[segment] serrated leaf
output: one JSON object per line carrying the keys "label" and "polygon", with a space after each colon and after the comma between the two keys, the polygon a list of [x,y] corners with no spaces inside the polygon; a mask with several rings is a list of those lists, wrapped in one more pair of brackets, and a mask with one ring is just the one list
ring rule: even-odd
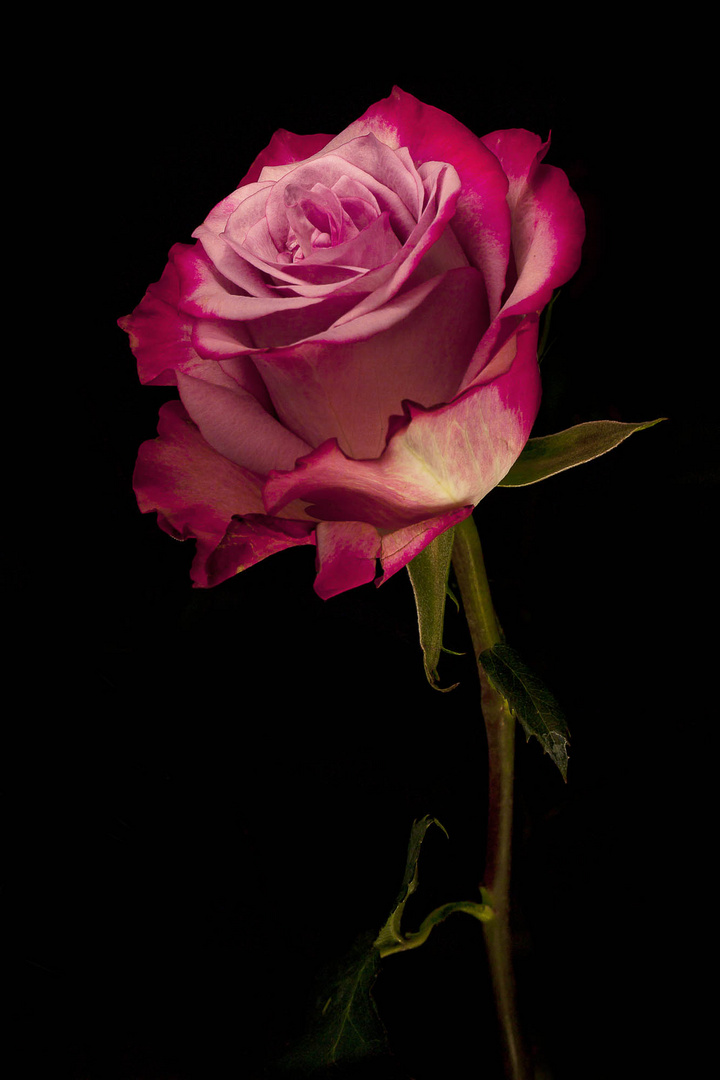
{"label": "serrated leaf", "polygon": [[539,740],[544,750],[556,764],[565,780],[567,776],[569,731],[563,714],[554,696],[542,682],[524,663],[515,650],[504,644],[498,644],[482,652],[479,659],[492,685],[506,700],[513,714],[521,724],[528,740],[533,736]]}
{"label": "serrated leaf", "polygon": [[386,926],[395,921],[399,924],[398,912],[401,915],[408,898],[415,890],[417,886],[418,863],[421,848],[428,828],[435,823],[447,836],[447,832],[440,822],[431,816],[427,815],[422,818],[414,821],[412,826],[402,884],[398,895],[392,909]]}
{"label": "serrated leaf", "polygon": [[327,1067],[351,1063],[383,1052],[386,1047],[385,1030],[379,1017],[371,991],[376,978],[381,955],[373,943],[374,935],[370,933],[359,939],[333,978],[326,981],[318,1000],[318,1005],[311,1029],[300,1045],[285,1058],[281,1064],[286,1071],[297,1071],[308,1074]]}
{"label": "serrated leaf", "polygon": [[529,439],[519,457],[498,486],[503,487],[526,486],[596,458],[616,447],[633,433],[653,426],[666,418],[659,418],[652,421],[633,423],[606,420],[584,423],[551,435]]}
{"label": "serrated leaf", "polygon": [[297,1070],[307,1073],[333,1065],[346,1064],[382,1053],[386,1046],[385,1032],[371,992],[383,953],[383,941],[386,946],[403,940],[400,931],[400,921],[407,900],[417,886],[417,866],[421,847],[428,828],[434,823],[444,830],[442,825],[429,815],[414,822],[412,826],[402,884],[387,921],[379,934],[371,932],[361,937],[331,979],[326,979],[318,999],[318,1005],[310,1031],[299,1047],[290,1053],[282,1063],[283,1068],[290,1071]]}
{"label": "serrated leaf", "polygon": [[437,670],[442,644],[447,585],[455,529],[450,528],[438,536],[409,563],[407,567],[415,597],[418,617],[419,633],[425,671],[428,681],[432,687],[446,693],[458,684],[444,688],[439,685]]}

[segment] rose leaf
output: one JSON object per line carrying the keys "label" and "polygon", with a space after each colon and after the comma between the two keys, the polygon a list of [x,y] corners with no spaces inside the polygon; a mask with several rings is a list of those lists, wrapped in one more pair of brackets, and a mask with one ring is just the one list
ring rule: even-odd
{"label": "rose leaf", "polygon": [[372,993],[382,956],[392,951],[395,944],[404,940],[400,930],[400,922],[406,902],[417,886],[417,865],[424,836],[430,825],[434,823],[444,830],[443,826],[432,817],[426,816],[413,823],[402,884],[389,916],[380,933],[369,932],[359,938],[336,972],[323,982],[317,997],[317,1008],[311,1020],[309,1034],[280,1063],[283,1071],[309,1073],[318,1069],[347,1064],[383,1054],[387,1048],[385,1029],[379,1016]]}
{"label": "rose leaf", "polygon": [[375,947],[382,953],[389,947],[404,940],[400,927],[401,920],[407,900],[417,888],[418,876],[418,863],[420,852],[425,835],[430,825],[435,824],[447,835],[446,831],[440,822],[427,815],[413,823],[408,849],[405,870],[401,887],[388,919],[375,941]]}
{"label": "rose leaf", "polygon": [[633,423],[605,420],[587,422],[554,434],[529,439],[519,457],[498,486],[503,487],[525,486],[542,480],[555,474],[591,460],[613,449],[633,433],[653,426],[666,418],[659,418],[651,421]]}
{"label": "rose leaf", "polygon": [[536,675],[528,668],[513,649],[503,644],[498,644],[482,652],[479,659],[492,685],[506,700],[514,716],[522,724],[528,742],[532,735],[537,738],[559,769],[566,782],[567,776],[569,731],[560,707],[552,694]]}

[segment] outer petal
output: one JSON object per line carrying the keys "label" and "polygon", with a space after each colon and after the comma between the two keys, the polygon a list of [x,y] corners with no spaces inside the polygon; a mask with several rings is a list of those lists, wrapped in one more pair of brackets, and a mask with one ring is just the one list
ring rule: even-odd
{"label": "outer petal", "polygon": [[482,275],[469,266],[435,278],[372,313],[335,328],[318,338],[283,351],[254,354],[254,359],[282,423],[313,447],[336,437],[341,449],[352,458],[377,458],[385,449],[390,416],[402,413],[402,401],[408,399],[427,407],[453,400],[488,319]]}
{"label": "outer petal", "polygon": [[242,571],[275,553],[293,546],[315,544],[315,522],[267,517],[263,515],[253,515],[231,521],[222,540],[207,559],[204,580],[198,580],[196,584],[211,587]]}
{"label": "outer petal", "polygon": [[541,309],[550,300],[553,290],[574,275],[580,265],[581,249],[585,234],[585,222],[583,209],[564,172],[556,167],[541,164],[549,146],[549,140],[543,144],[538,136],[519,128],[491,133],[481,140],[498,158],[509,180],[508,202],[511,209],[513,248],[517,277],[515,287],[503,306],[503,314],[523,314]]}
{"label": "outer petal", "polygon": [[192,343],[192,320],[178,310],[180,291],[179,276],[172,260],[172,253],[181,244],[171,249],[170,258],[159,281],[149,286],[143,299],[131,314],[118,320],[118,325],[129,334],[131,348],[136,358],[140,381],[146,384],[173,385],[176,381],[174,373],[175,369],[193,365],[200,359]]}
{"label": "outer petal", "polygon": [[468,128],[447,113],[425,104],[395,86],[390,97],[370,107],[365,114],[332,140],[330,149],[369,131],[394,148],[407,147],[416,164],[431,161],[448,162],[454,166],[460,176],[461,190],[453,219],[453,228],[471,265],[482,271],[487,287],[491,317],[500,309],[511,244],[511,219],[506,197],[508,183],[498,160]]}
{"label": "outer petal", "polygon": [[237,355],[240,348],[236,334],[232,341],[233,347],[217,347],[215,359],[222,359],[222,365],[207,359],[207,351],[197,347],[203,326],[223,325],[195,319],[181,311],[181,278],[177,268],[185,259],[193,257],[194,247],[178,244],[171,249],[168,262],[159,281],[150,285],[144,297],[131,314],[118,320],[118,325],[129,334],[131,348],[136,358],[141,383],[163,385],[176,385],[178,372],[232,389],[236,384],[245,388],[269,406],[269,400],[256,370],[248,358]]}
{"label": "outer petal", "polygon": [[205,439],[217,452],[236,464],[263,477],[273,468],[292,469],[297,458],[309,452],[311,447],[272,417],[259,403],[254,396],[235,384],[231,388],[220,386],[178,373],[178,386],[183,403]]}
{"label": "outer petal", "polygon": [[373,580],[376,574],[376,561],[381,553],[381,538],[373,526],[362,522],[346,521],[319,522],[316,531],[317,549],[315,591],[324,599]]}
{"label": "outer petal", "polygon": [[566,282],[578,270],[585,233],[584,211],[564,172],[554,167],[540,164],[549,144],[543,144],[538,136],[521,129],[494,132],[482,139],[497,155],[509,177],[508,203],[512,211],[514,281],[502,309],[481,341],[465,376],[463,388],[495,378],[508,369],[507,342],[524,316],[539,313],[551,298],[554,289]]}
{"label": "outer petal", "polygon": [[319,152],[333,139],[332,135],[321,134],[305,135],[297,135],[284,129],[280,129],[275,131],[267,147],[258,155],[250,168],[238,186],[243,186],[257,181],[264,167],[279,165],[284,165],[305,160]]}
{"label": "outer petal", "polygon": [[321,520],[362,521],[375,525],[381,532],[391,532],[478,502],[504,477],[527,441],[539,407],[541,391],[537,359],[537,319],[524,321],[516,337],[516,355],[511,369],[495,381],[473,388],[448,405],[424,411],[410,405],[409,417],[390,438],[385,453],[375,461],[349,460],[332,440],[297,462],[294,472],[272,472],[263,490],[267,512],[275,513],[292,500],[301,499],[308,504],[307,513]]}
{"label": "outer petal", "polygon": [[256,477],[225,459],[209,446],[187,414],[180,402],[170,402],[161,407],[158,428],[158,438],[144,443],[140,447],[133,480],[138,505],[143,513],[158,511],[158,523],[169,533],[179,538],[196,537],[198,541],[198,562],[202,563],[222,537],[234,514],[264,513],[260,483]]}
{"label": "outer petal", "polygon": [[[259,482],[255,476],[224,458],[208,445],[179,402],[171,402],[161,407],[158,428],[158,438],[141,444],[133,480],[139,508],[144,513],[157,511],[160,528],[179,539],[197,538],[197,552],[190,575],[198,586],[210,586],[283,547],[312,542],[314,522],[290,520],[270,522],[265,518]],[[215,556],[235,515],[251,517],[239,544],[237,528],[232,531],[235,542]]]}
{"label": "outer petal", "polygon": [[383,536],[382,541],[381,559],[383,570],[383,576],[376,580],[376,584],[381,585],[408,563],[438,536],[471,514],[473,507],[469,505]]}

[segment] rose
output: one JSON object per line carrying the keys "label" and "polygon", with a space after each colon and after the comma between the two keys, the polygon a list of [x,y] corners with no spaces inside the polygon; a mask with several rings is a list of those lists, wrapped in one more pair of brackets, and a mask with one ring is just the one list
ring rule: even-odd
{"label": "rose", "polygon": [[577,270],[584,233],[583,211],[563,172],[541,163],[549,144],[524,129],[505,130],[478,138],[455,119],[397,89],[337,136],[276,133],[234,192],[216,206],[194,234],[195,245],[175,244],[161,278],[120,326],[129,332],[141,382],[178,385],[180,399],[161,408],[157,439],[142,444],[133,480],[141,511],[157,511],[159,525],[174,536],[198,540],[192,575],[197,586],[211,586],[279,550],[304,543],[317,545],[316,591],[325,598],[373,579],[380,560],[383,582],[474,507],[505,476],[525,445],[538,410],[541,392],[536,353],[539,315],[554,291]]}

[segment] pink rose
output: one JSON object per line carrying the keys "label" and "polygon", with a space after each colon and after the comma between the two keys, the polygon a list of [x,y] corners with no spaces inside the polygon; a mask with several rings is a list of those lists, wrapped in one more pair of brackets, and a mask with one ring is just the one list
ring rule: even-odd
{"label": "pink rose", "polygon": [[174,536],[198,540],[192,575],[197,586],[212,586],[281,549],[300,544],[317,545],[316,591],[324,598],[373,580],[380,559],[383,582],[474,507],[505,476],[525,445],[538,410],[541,392],[536,353],[539,315],[554,291],[578,269],[585,225],[582,209],[563,172],[542,162],[549,145],[527,130],[511,129],[478,138],[454,118],[397,89],[336,137],[277,132],[235,191],[220,203],[194,233],[194,245],[175,244],[161,278],[120,324],[129,334],[143,383],[178,385],[180,399],[161,408],[158,438],[141,445],[133,484],[141,511],[157,511],[160,526]]}

